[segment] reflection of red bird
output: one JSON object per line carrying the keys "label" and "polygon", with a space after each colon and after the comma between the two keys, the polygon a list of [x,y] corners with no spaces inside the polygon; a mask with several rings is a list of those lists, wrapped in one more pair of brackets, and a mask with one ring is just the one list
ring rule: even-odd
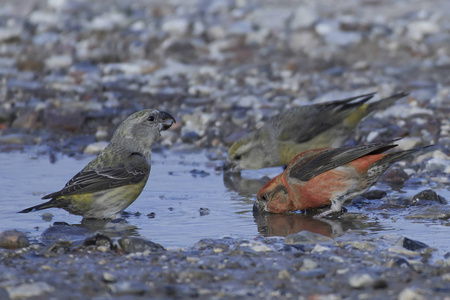
{"label": "reflection of red bird", "polygon": [[254,209],[267,212],[278,213],[314,208],[331,204],[331,208],[316,217],[322,217],[334,212],[339,212],[344,202],[352,199],[369,189],[387,169],[392,164],[424,148],[421,148],[392,153],[382,153],[398,145],[390,141],[365,145],[340,148],[325,148],[306,151],[298,155],[290,162],[285,171],[268,182],[258,193]]}

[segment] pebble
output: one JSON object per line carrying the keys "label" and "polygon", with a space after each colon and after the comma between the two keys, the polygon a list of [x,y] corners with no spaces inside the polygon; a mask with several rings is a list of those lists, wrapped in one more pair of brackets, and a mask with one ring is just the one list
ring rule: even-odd
{"label": "pebble", "polygon": [[398,300],[423,300],[427,299],[424,295],[424,294],[423,290],[420,289],[407,287],[400,292],[398,296]]}
{"label": "pebble", "polygon": [[295,11],[293,15],[293,19],[291,22],[290,26],[292,30],[297,30],[310,27],[311,26],[319,19],[319,16],[316,10],[316,7],[311,3],[308,4],[299,6]]}
{"label": "pebble", "polygon": [[409,250],[414,251],[420,250],[428,247],[428,245],[419,241],[416,241],[405,237],[401,239],[400,239],[398,243],[396,244],[402,245],[405,249]]}
{"label": "pebble", "polygon": [[366,242],[354,241],[355,242],[350,242],[348,243],[351,247],[359,250],[368,251],[372,251],[376,249],[378,244],[370,242]]}
{"label": "pebble", "polygon": [[142,295],[149,290],[148,286],[145,284],[141,282],[135,281],[119,281],[121,282],[114,283],[110,285],[111,289],[114,294],[118,296],[133,295]]}
{"label": "pebble", "polygon": [[284,242],[285,245],[291,245],[312,244],[329,244],[333,243],[333,239],[325,236],[323,235],[318,234],[308,231],[304,230],[298,233],[289,235],[285,237]]}
{"label": "pebble", "polygon": [[449,205],[434,204],[429,206],[424,207],[420,207],[416,209],[411,211],[407,216],[404,217],[407,219],[446,219],[450,218],[450,207],[447,206]]}
{"label": "pebble", "polygon": [[128,253],[132,253],[148,251],[153,252],[160,252],[165,251],[164,247],[159,244],[141,238],[135,237],[123,237],[118,240],[118,243],[123,251]]}
{"label": "pebble", "polygon": [[436,23],[426,20],[418,20],[420,21],[415,21],[408,24],[407,27],[408,32],[407,33],[410,38],[416,41],[421,41],[425,36],[434,34],[438,33],[440,29],[438,25]]}
{"label": "pebble", "polygon": [[393,246],[395,247],[391,247],[387,250],[390,252],[399,254],[409,256],[419,256],[420,254],[419,252],[415,251],[413,251],[406,249],[402,246]]}
{"label": "pebble", "polygon": [[371,275],[367,274],[358,274],[350,276],[349,280],[349,284],[352,288],[359,289],[371,287],[374,285],[375,281],[375,280]]}
{"label": "pebble", "polygon": [[303,271],[315,269],[320,265],[315,261],[311,259],[307,258],[303,260],[302,266],[300,270],[301,271]]}
{"label": "pebble", "polygon": [[242,242],[241,247],[248,247],[254,251],[257,252],[270,252],[274,251],[272,248],[267,245],[263,243],[254,241],[254,242],[247,243],[243,243]]}
{"label": "pebble", "polygon": [[31,136],[32,135],[17,133],[19,134],[8,134],[1,136],[0,137],[0,145],[27,145],[34,144],[35,142],[35,137]]}
{"label": "pebble", "polygon": [[47,222],[51,222],[54,216],[52,213],[43,213],[41,216],[44,221]]}
{"label": "pebble", "polygon": [[28,237],[23,233],[17,230],[6,230],[0,233],[0,248],[13,249],[18,249],[26,247],[28,247],[30,244]]}
{"label": "pebble", "polygon": [[86,154],[98,154],[104,150],[109,143],[104,141],[100,141],[88,145],[85,149],[84,152]]}
{"label": "pebble", "polygon": [[210,214],[210,210],[207,208],[200,208],[199,211],[200,216],[210,215],[208,214]]}
{"label": "pebble", "polygon": [[20,38],[20,36],[22,33],[22,28],[10,28],[6,27],[8,28],[0,28],[0,42],[7,42],[16,39]]}
{"label": "pebble", "polygon": [[189,21],[186,19],[180,18],[178,19],[173,19],[165,20],[163,24],[162,25],[162,29],[163,31],[175,36],[181,36],[179,37],[186,35],[187,32],[189,28]]}
{"label": "pebble", "polygon": [[60,69],[67,68],[73,64],[73,60],[71,55],[54,55],[45,60],[45,66],[49,69]]}
{"label": "pebble", "polygon": [[430,189],[428,189],[420,192],[413,196],[411,202],[415,204],[419,203],[417,202],[422,202],[423,200],[428,201],[433,201],[442,204],[447,204],[447,200],[443,197],[439,195],[434,191]]}
{"label": "pebble", "polygon": [[54,288],[52,286],[45,282],[36,282],[32,283],[25,283],[17,286],[11,287],[8,288],[9,297],[12,299],[20,299],[34,297],[43,297],[48,293],[49,293],[53,292]]}
{"label": "pebble", "polygon": [[117,280],[115,275],[109,272],[104,272],[103,275],[103,280],[106,282],[111,282],[109,283],[116,282],[116,280]]}
{"label": "pebble", "polygon": [[331,248],[327,247],[317,244],[316,244],[312,250],[311,253],[315,253],[317,252],[319,253],[327,251],[331,251]]}

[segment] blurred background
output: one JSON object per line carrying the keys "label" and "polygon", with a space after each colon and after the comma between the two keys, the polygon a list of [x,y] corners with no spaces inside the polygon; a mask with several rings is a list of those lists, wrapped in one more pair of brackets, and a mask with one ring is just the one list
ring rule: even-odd
{"label": "blurred background", "polygon": [[168,111],[177,118],[177,124],[164,134],[161,144],[166,147],[217,147],[212,159],[223,159],[227,148],[239,138],[263,124],[266,119],[290,107],[344,98],[370,92],[378,92],[378,97],[388,96],[397,91],[407,91],[411,94],[386,111],[374,114],[359,126],[350,143],[369,142],[408,135],[408,147],[422,144],[439,143],[444,154],[450,152],[449,124],[450,106],[450,20],[447,16],[450,9],[450,2],[442,0],[430,1],[399,0],[395,1],[358,0],[346,1],[258,1],[254,0],[164,1],[0,0],[0,150],[5,151],[21,149],[26,145],[46,145],[41,151],[60,152],[74,154],[83,152],[96,153],[104,147],[118,124],[131,113],[142,108],[158,108]]}

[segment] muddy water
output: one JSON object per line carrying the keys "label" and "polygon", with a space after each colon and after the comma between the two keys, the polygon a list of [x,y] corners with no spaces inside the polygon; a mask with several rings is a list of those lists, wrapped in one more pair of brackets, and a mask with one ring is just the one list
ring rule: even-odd
{"label": "muddy water", "polygon": [[[187,247],[204,238],[253,238],[259,236],[284,236],[303,230],[308,230],[329,236],[345,234],[348,230],[365,235],[402,235],[425,243],[442,251],[447,251],[448,228],[441,221],[425,220],[418,221],[403,219],[408,211],[398,211],[392,212],[375,210],[364,212],[369,218],[330,221],[324,222],[316,220],[307,215],[297,214],[253,216],[252,207],[256,192],[268,178],[276,175],[282,170],[277,168],[255,171],[245,171],[241,176],[225,177],[215,169],[221,165],[220,161],[209,161],[204,152],[181,153],[168,151],[163,154],[153,154],[153,163],[149,181],[141,196],[126,210],[126,223],[113,228],[120,235],[139,235],[170,248]],[[81,224],[82,217],[71,215],[63,210],[53,209],[25,214],[16,214],[19,210],[40,203],[42,195],[59,189],[77,172],[93,158],[93,156],[83,156],[76,158],[58,155],[53,164],[47,155],[37,155],[37,150],[33,149],[25,152],[0,153],[0,180],[1,190],[0,231],[7,229],[17,229],[25,232],[36,241],[40,241],[42,233],[55,222],[66,222],[70,224]],[[103,224],[82,224],[93,232],[105,230],[110,232],[112,228],[104,229]],[[450,191],[440,189],[438,193],[450,201]],[[359,213],[363,210],[355,206],[347,206],[349,212]],[[51,217],[43,218],[43,213],[51,213]],[[406,190],[407,194],[414,194],[416,190]]]}

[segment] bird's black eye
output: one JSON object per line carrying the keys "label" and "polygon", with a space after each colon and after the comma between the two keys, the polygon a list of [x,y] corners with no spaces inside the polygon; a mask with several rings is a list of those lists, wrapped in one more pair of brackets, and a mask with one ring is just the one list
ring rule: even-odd
{"label": "bird's black eye", "polygon": [[234,159],[237,160],[241,160],[242,156],[240,155],[236,155]]}
{"label": "bird's black eye", "polygon": [[155,117],[153,116],[149,116],[148,119],[148,121],[153,122],[155,119]]}
{"label": "bird's black eye", "polygon": [[261,195],[260,198],[261,201],[267,201],[267,199],[266,195]]}

